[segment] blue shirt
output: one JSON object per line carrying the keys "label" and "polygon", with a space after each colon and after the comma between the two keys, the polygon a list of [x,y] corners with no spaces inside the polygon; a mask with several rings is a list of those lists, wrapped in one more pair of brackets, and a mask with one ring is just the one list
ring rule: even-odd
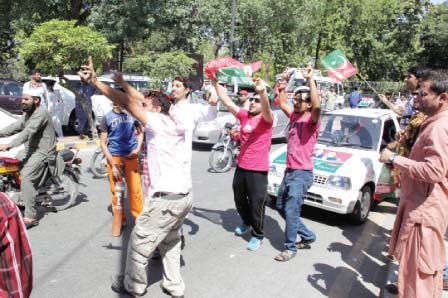
{"label": "blue shirt", "polygon": [[135,127],[138,123],[134,118],[125,112],[117,113],[112,110],[103,117],[100,127],[100,132],[108,132],[108,143],[107,147],[112,156],[125,156],[129,154],[132,150],[136,149],[137,145],[137,140],[135,134]]}
{"label": "blue shirt", "polygon": [[360,101],[361,101],[362,97],[361,93],[359,91],[355,90],[349,96],[348,100],[351,108],[356,108]]}

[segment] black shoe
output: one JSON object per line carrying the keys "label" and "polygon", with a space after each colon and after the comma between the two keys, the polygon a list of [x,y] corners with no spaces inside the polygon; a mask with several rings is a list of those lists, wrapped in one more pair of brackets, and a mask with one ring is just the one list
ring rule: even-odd
{"label": "black shoe", "polygon": [[388,283],[390,284],[386,284],[385,287],[386,291],[390,293],[390,294],[397,295],[398,293],[398,287],[397,283]]}
{"label": "black shoe", "polygon": [[311,243],[315,242],[316,239],[313,239],[309,240],[301,240],[301,241],[296,243],[297,250],[298,249],[311,249]]}
{"label": "black shoe", "polygon": [[112,278],[112,280],[111,289],[115,292],[120,294],[124,294],[128,295],[132,297],[141,297],[145,295],[146,294],[146,290],[145,292],[140,294],[138,293],[131,292],[126,289],[124,285],[124,276],[122,275],[118,275]]}
{"label": "black shoe", "polygon": [[163,292],[164,293],[171,296],[173,298],[184,298],[184,295],[178,296],[173,295],[166,289],[161,285],[161,288]]}

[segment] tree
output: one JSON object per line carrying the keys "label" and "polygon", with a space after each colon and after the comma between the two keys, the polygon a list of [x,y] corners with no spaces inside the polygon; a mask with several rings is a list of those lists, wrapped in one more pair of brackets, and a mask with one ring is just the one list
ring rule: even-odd
{"label": "tree", "polygon": [[[86,59],[90,55],[94,60],[99,62],[111,57],[113,46],[109,45],[106,38],[100,33],[94,31],[90,28],[86,26],[75,26],[77,21],[66,21],[54,20],[40,24],[29,37],[25,39],[19,51],[24,60],[29,64],[47,74],[57,74],[62,78],[64,70],[68,70],[79,69],[80,66],[86,63]],[[90,105],[88,105],[83,97],[78,94],[79,90],[71,90],[76,94],[77,101],[79,98],[82,107],[88,118],[94,137],[97,136]],[[66,87],[70,88],[67,84]]]}
{"label": "tree", "polygon": [[422,27],[421,41],[424,49],[421,53],[419,57],[423,64],[432,68],[441,68],[448,69],[448,57],[447,53],[448,45],[448,1],[442,4],[430,6],[427,13],[423,16]]}

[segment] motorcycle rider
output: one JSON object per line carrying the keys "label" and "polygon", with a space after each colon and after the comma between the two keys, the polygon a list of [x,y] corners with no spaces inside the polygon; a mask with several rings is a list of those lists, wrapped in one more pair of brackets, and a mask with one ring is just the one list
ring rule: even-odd
{"label": "motorcycle rider", "polygon": [[42,165],[47,158],[54,155],[56,147],[56,134],[51,117],[46,108],[40,105],[41,99],[40,94],[28,90],[22,97],[22,108],[23,114],[17,121],[6,127],[0,130],[0,137],[5,137],[19,134],[8,144],[0,144],[0,152],[25,144],[24,149],[19,152],[16,157],[20,162],[21,188],[21,197],[25,205],[25,215],[24,220],[27,227],[28,228],[38,225],[35,203],[38,192],[37,187],[46,169]]}

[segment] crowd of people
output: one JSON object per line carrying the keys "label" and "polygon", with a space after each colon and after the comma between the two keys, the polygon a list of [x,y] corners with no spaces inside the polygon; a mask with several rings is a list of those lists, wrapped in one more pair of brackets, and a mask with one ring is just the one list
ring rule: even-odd
{"label": "crowd of people", "polygon": [[[128,244],[125,270],[114,277],[111,287],[115,291],[137,297],[145,295],[147,286],[147,263],[156,250],[160,253],[164,270],[162,290],[174,297],[184,297],[185,287],[180,271],[182,224],[193,205],[193,195],[191,171],[193,132],[198,122],[216,118],[218,99],[241,123],[241,147],[232,184],[235,206],[242,221],[234,230],[236,236],[252,233],[246,249],[253,251],[259,250],[263,243],[268,167],[274,119],[264,80],[254,79],[254,95],[242,90],[240,101],[236,104],[229,96],[225,88],[216,81],[210,82],[213,90],[207,97],[208,105],[189,103],[188,96],[191,90],[188,79],[179,76],[173,80],[171,100],[164,93],[156,91],[142,93],[124,81],[119,72],[113,78],[125,92],[115,89],[97,79],[91,57],[88,62],[79,73],[83,86],[80,96],[89,97],[96,88],[113,102],[113,109],[104,117],[100,127],[100,143],[107,160],[113,213],[118,212],[116,187],[118,178],[124,177],[127,182],[131,212],[135,222]],[[443,154],[448,142],[448,90],[432,72],[412,67],[405,82],[412,98],[402,97],[400,103],[391,103],[390,94],[379,95],[380,99],[403,119],[404,130],[398,134],[397,139],[381,152],[380,161],[393,168],[401,187],[401,196],[388,253],[400,262],[398,284],[389,286],[388,290],[397,292],[400,297],[441,297],[445,259],[444,236],[448,222],[448,159]],[[289,127],[285,173],[278,192],[276,207],[285,222],[283,250],[273,258],[279,262],[286,262],[295,257],[299,249],[309,249],[318,236],[302,222],[300,215],[306,193],[313,183],[313,163],[312,156],[319,132],[322,108],[334,110],[335,97],[334,88],[325,93],[325,107],[321,103],[312,70],[309,66],[303,75],[308,85],[295,88],[291,106],[288,102],[286,92],[288,73],[284,73],[278,87],[280,108],[289,119]],[[35,198],[37,180],[42,174],[39,164],[55,150],[55,123],[50,114],[52,105],[60,100],[51,85],[45,91],[34,72],[32,84],[24,92],[22,102],[24,114],[18,121],[0,131],[0,137],[21,133],[10,144],[0,144],[0,152],[25,143],[26,147],[21,156],[22,193],[25,203],[24,225],[16,225],[18,238],[22,228],[37,225]],[[13,203],[0,195],[0,203],[8,207],[11,214],[17,214],[7,220],[20,221]],[[355,89],[347,99],[352,108],[357,108],[362,95]],[[18,290],[17,283],[0,282],[0,294],[3,289],[15,294]],[[25,254],[20,266],[25,273],[30,271],[31,255]],[[21,291],[29,293],[32,287],[32,279],[24,280]],[[143,155],[143,174],[140,173],[139,155]],[[6,226],[2,217],[2,229]]]}

